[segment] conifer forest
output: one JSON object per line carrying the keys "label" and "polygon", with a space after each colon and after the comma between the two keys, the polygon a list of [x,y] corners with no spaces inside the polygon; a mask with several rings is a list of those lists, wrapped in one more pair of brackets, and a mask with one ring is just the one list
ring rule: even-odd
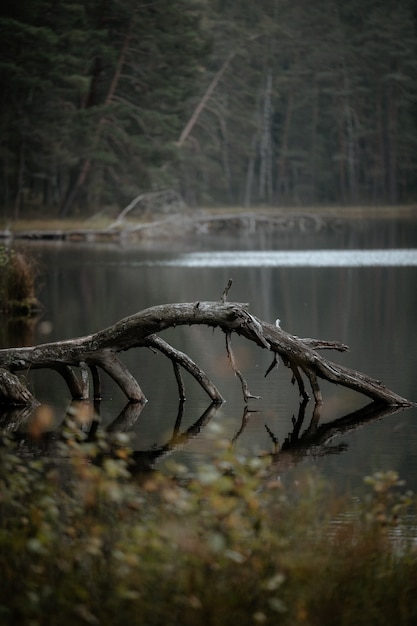
{"label": "conifer forest", "polygon": [[262,0],[22,0],[2,6],[0,18],[0,212],[3,218],[84,216],[104,207],[123,207],[139,194],[169,189],[180,195],[189,206],[256,206],[395,204],[412,202],[417,190],[417,6],[415,0]]}

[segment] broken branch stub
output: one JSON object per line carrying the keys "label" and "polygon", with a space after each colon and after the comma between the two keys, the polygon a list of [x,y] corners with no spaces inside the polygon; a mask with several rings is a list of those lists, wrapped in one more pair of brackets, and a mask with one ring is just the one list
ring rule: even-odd
{"label": "broken branch stub", "polygon": [[308,397],[304,383],[303,375],[311,387],[316,403],[322,402],[319,378],[354,390],[381,404],[410,407],[413,403],[389,390],[379,382],[361,373],[331,362],[318,353],[319,349],[333,349],[343,351],[348,348],[341,343],[314,339],[301,339],[286,332],[278,326],[263,321],[248,312],[246,303],[228,303],[225,296],[221,301],[166,304],[152,307],[125,318],[111,326],[94,334],[79,338],[29,347],[0,349],[0,403],[27,405],[36,401],[23,381],[15,373],[33,369],[50,368],[59,372],[66,382],[73,399],[84,399],[88,391],[86,371],[91,371],[95,399],[100,395],[100,370],[106,372],[122,390],[130,402],[146,403],[146,398],[138,382],[119,358],[118,353],[134,348],[147,347],[159,351],[172,361],[178,385],[180,398],[185,396],[185,390],[180,374],[180,367],[190,373],[214,402],[221,403],[223,399],[213,382],[190,357],[171,346],[156,334],[169,328],[184,325],[203,325],[220,328],[227,335],[227,348],[232,365],[241,382],[245,402],[254,397],[248,391],[248,386],[234,362],[230,341],[231,335],[235,333],[274,353],[274,364],[278,355],[291,371],[304,400]]}

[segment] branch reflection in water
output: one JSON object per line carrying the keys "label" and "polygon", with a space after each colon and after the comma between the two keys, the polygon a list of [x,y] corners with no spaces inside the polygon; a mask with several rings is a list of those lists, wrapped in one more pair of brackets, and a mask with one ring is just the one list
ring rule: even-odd
{"label": "branch reflection in water", "polygon": [[[303,401],[299,406],[297,416],[292,417],[292,429],[288,434],[282,444],[265,423],[265,427],[271,441],[272,451],[265,453],[271,460],[271,467],[275,472],[282,473],[294,466],[306,457],[314,458],[332,454],[340,454],[349,447],[344,442],[333,444],[334,440],[344,434],[358,429],[368,424],[405,410],[403,407],[388,406],[371,403],[360,409],[333,420],[320,424],[321,405],[315,403],[308,426],[302,431],[306,418],[307,401]],[[136,450],[132,451],[130,470],[134,475],[156,470],[159,460],[185,446],[202,432],[205,427],[216,417],[221,405],[213,402],[189,428],[180,430],[184,414],[185,401],[180,400],[171,437],[164,443],[146,450]],[[31,421],[27,409],[3,411],[0,417],[0,432],[11,434],[19,443],[19,451],[23,454],[53,456],[56,451],[56,444],[61,438],[66,422],[67,416],[60,426],[52,431],[46,429],[42,436],[34,439],[30,434],[30,428],[23,430],[23,426]],[[94,441],[100,424],[100,402],[73,402],[68,411],[68,417],[77,419],[80,427],[89,441]],[[139,419],[144,406],[139,403],[128,403],[115,420],[108,425],[106,429],[109,433],[129,432]],[[250,419],[251,413],[260,413],[245,406],[240,426],[230,441],[231,447],[235,447]],[[7,429],[1,427],[7,424]]]}
{"label": "branch reflection in water", "polygon": [[305,418],[307,402],[303,401],[299,407],[297,418],[292,418],[293,430],[287,435],[281,447],[269,428],[265,425],[275,449],[270,455],[273,466],[276,470],[281,471],[293,466],[305,457],[319,457],[332,454],[339,454],[347,450],[348,445],[342,442],[332,445],[334,439],[344,434],[358,429],[370,423],[395,414],[403,410],[401,407],[388,406],[371,403],[357,410],[339,418],[319,425],[321,409],[321,405],[316,404],[313,409],[311,420],[306,429],[301,433]]}

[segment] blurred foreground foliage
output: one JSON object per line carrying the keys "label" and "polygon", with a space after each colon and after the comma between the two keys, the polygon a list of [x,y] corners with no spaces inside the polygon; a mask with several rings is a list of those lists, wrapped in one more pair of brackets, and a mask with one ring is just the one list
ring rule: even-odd
{"label": "blurred foreground foliage", "polygon": [[336,624],[416,624],[417,614],[417,558],[414,521],[415,497],[401,488],[401,482],[393,471],[368,477],[362,499],[336,498],[316,473],[309,472],[290,488],[283,486],[264,459],[238,457],[227,445],[220,446],[218,458],[209,465],[202,465],[192,476],[181,466],[172,464],[170,477],[156,472],[136,476],[126,435],[109,435],[99,430],[91,442],[74,419],[67,419],[57,456],[47,459],[22,458],[9,438],[0,447],[0,623],[17,625],[118,624],[170,625],[283,624]]}

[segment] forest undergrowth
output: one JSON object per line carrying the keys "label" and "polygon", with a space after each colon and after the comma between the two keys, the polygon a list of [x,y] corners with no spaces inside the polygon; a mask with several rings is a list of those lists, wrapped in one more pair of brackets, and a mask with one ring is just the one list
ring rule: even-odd
{"label": "forest undergrowth", "polygon": [[[94,438],[87,436],[80,415],[67,416],[58,448],[53,456],[38,458],[25,455],[13,440],[3,436],[0,457],[0,623],[17,625],[90,624],[203,625],[254,624],[315,625],[416,624],[417,614],[417,553],[415,539],[415,495],[408,492],[395,472],[379,473],[364,479],[363,494],[358,498],[336,496],[329,485],[312,469],[300,474],[298,480],[288,487],[272,470],[266,459],[240,456],[230,449],[230,442],[218,439],[218,454],[212,463],[200,465],[193,473],[173,461],[168,470],[137,474],[126,434],[107,434],[99,428]],[[29,426],[29,433],[41,442],[43,429],[49,426],[42,410]]]}

